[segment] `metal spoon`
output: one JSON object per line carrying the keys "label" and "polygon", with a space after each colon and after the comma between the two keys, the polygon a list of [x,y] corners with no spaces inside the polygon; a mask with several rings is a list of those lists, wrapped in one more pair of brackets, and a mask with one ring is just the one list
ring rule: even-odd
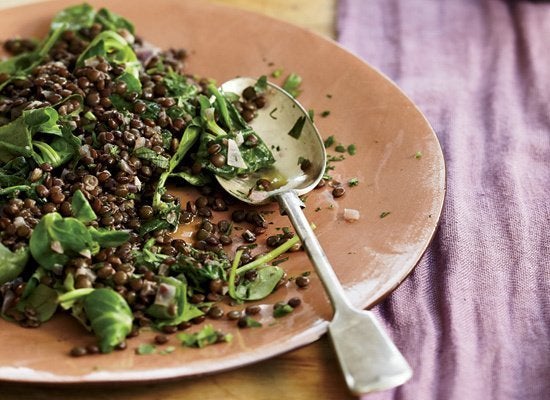
{"label": "metal spoon", "polygon": [[[303,204],[299,197],[313,189],[322,178],[325,166],[326,156],[323,141],[305,109],[289,93],[269,82],[265,95],[269,106],[260,110],[250,125],[273,151],[276,161],[272,170],[252,174],[247,177],[228,180],[218,177],[218,181],[224,189],[242,201],[252,204],[263,204],[273,198],[277,200],[282,210],[288,215],[322,282],[334,308],[334,315],[328,330],[348,386],[352,393],[359,394],[388,389],[402,384],[412,377],[412,370],[405,359],[376,320],[372,312],[354,308],[348,300],[342,287],[302,210]],[[244,89],[255,84],[255,79],[242,77],[231,80],[222,85],[223,91],[241,94]],[[255,190],[260,178],[266,178],[274,183],[274,190]],[[286,134],[298,124],[304,124],[298,136]]]}

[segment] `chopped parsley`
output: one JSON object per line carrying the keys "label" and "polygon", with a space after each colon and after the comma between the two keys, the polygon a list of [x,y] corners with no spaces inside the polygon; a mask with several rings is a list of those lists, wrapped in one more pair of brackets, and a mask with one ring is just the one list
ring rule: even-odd
{"label": "chopped parsley", "polygon": [[288,304],[284,304],[282,305],[277,305],[275,306],[273,311],[273,315],[275,318],[279,318],[289,314],[293,312],[294,308]]}
{"label": "chopped parsley", "polygon": [[302,82],[302,77],[294,73],[290,73],[287,77],[284,82],[282,88],[295,98],[301,93],[300,86]]}
{"label": "chopped parsley", "polygon": [[288,133],[290,136],[296,139],[299,139],[301,135],[306,119],[306,117],[304,116],[300,116],[296,121],[294,125]]}
{"label": "chopped parsley", "polygon": [[348,180],[348,186],[353,187],[353,186],[357,186],[359,183],[359,181],[357,177],[355,177]]}
{"label": "chopped parsley", "polygon": [[382,218],[384,218],[390,214],[392,212],[386,211],[385,211],[381,213],[379,217]]}
{"label": "chopped parsley", "polygon": [[271,75],[273,78],[277,78],[281,76],[283,72],[283,70],[282,68],[278,68],[274,70],[271,74]]}
{"label": "chopped parsley", "polygon": [[335,140],[334,135],[330,135],[329,137],[325,139],[324,144],[325,148],[329,148],[330,147],[334,144]]}
{"label": "chopped parsley", "polygon": [[330,111],[328,110],[324,110],[326,111],[322,111],[320,115],[324,118],[329,116],[330,115]]}
{"label": "chopped parsley", "polygon": [[346,147],[341,144],[339,144],[335,147],[335,151],[341,153],[345,153],[347,149],[346,148]]}
{"label": "chopped parsley", "polygon": [[348,154],[353,155],[357,154],[356,153],[356,145],[354,144],[350,144],[349,146],[348,144],[347,150]]}

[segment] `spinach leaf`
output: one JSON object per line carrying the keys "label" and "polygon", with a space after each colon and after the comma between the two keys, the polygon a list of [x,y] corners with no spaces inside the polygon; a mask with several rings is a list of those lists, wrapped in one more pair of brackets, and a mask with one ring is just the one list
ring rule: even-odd
{"label": "spinach leaf", "polygon": [[282,88],[286,91],[292,96],[296,98],[301,92],[300,86],[302,82],[302,78],[298,74],[292,73],[287,76],[287,77],[284,82]]}
{"label": "spinach leaf", "polygon": [[95,254],[99,249],[99,245],[94,241],[90,232],[82,222],[75,218],[63,218],[59,213],[51,213],[43,216],[40,221],[36,226],[31,236],[29,244],[31,253],[34,259],[47,270],[63,267],[71,257],[78,256]]}
{"label": "spinach leaf", "polygon": [[133,24],[124,18],[116,14],[105,8],[101,8],[97,13],[95,17],[96,22],[98,22],[108,29],[114,31],[118,31],[123,28],[132,34],[136,33],[135,32]]}
{"label": "spinach leaf", "polygon": [[126,242],[130,240],[130,236],[129,232],[120,230],[113,230],[105,228],[99,228],[89,227],[88,229],[94,241],[102,248],[117,247]]}
{"label": "spinach leaf", "polygon": [[65,8],[56,14],[52,20],[50,29],[55,30],[59,29],[77,31],[83,28],[90,27],[94,22],[96,14],[94,9],[88,4],[84,3],[84,4],[77,5]]}
{"label": "spinach leaf", "polygon": [[166,190],[165,185],[167,179],[171,173],[179,164],[198,138],[200,128],[192,124],[185,129],[175,154],[170,159],[168,163],[168,167],[159,177],[153,198],[153,207],[156,212],[156,218],[147,222],[141,226],[140,233],[142,235],[160,229],[175,229],[179,221],[180,207],[179,202],[167,203],[162,201],[162,195]]}
{"label": "spinach leaf", "polygon": [[[76,143],[72,142],[72,146],[67,146],[63,143],[64,137],[68,138],[73,135],[68,131],[64,133],[58,124],[59,120],[59,116],[56,110],[52,106],[36,109],[23,111],[22,115],[13,121],[0,127],[0,161],[6,162],[18,156],[22,156],[28,158],[33,157],[37,163],[41,163],[45,160],[50,161],[56,166],[60,165],[68,160],[74,153]],[[55,136],[50,145],[43,141],[32,140],[38,132]],[[33,146],[38,148],[38,153],[33,150]],[[73,136],[79,143],[81,142]]]}
{"label": "spinach leaf", "polygon": [[32,308],[37,314],[38,319],[40,322],[44,322],[50,319],[54,314],[58,306],[57,299],[58,296],[57,291],[43,284],[38,284],[38,286],[29,294],[27,298],[19,302],[16,307],[19,311],[24,312],[26,308]]}
{"label": "spinach leaf", "polygon": [[23,185],[27,183],[27,178],[30,168],[29,163],[22,156],[14,158],[0,167],[0,190],[3,191],[11,187]]}
{"label": "spinach leaf", "polygon": [[139,147],[133,151],[133,155],[134,155],[141,159],[150,161],[153,165],[159,168],[163,169],[167,169],[169,166],[169,159],[166,157],[157,153],[153,150],[149,148],[145,147]]}
{"label": "spinach leaf", "polygon": [[99,341],[99,346],[102,353],[109,353],[118,345],[124,341],[127,335],[131,332],[133,320],[133,315],[130,308],[124,298],[112,289],[104,288],[94,290],[84,298],[84,310],[86,315],[90,322],[92,329]]}
{"label": "spinach leaf", "polygon": [[220,280],[227,281],[227,271],[230,266],[230,262],[225,253],[221,252],[218,253],[201,250],[189,246],[186,252],[181,254],[177,259],[177,263],[171,266],[170,272],[175,273],[183,273],[187,279],[192,289],[201,292],[205,292],[211,280],[222,279]]}
{"label": "spinach leaf", "polygon": [[0,242],[0,285],[13,280],[19,276],[23,271],[28,261],[29,255],[29,250],[27,246],[13,252],[6,247]]}
{"label": "spinach leaf", "polygon": [[121,79],[137,92],[141,92],[141,84],[139,78],[139,73],[141,68],[141,64],[131,46],[125,39],[115,32],[107,30],[102,32],[96,36],[88,46],[81,54],[76,62],[77,66],[85,65],[87,60],[101,56],[106,59],[111,63],[125,66],[124,73],[117,79]]}
{"label": "spinach leaf", "polygon": [[154,302],[145,312],[152,317],[158,320],[154,325],[159,329],[165,326],[174,326],[204,314],[196,306],[188,303],[187,298],[187,285],[184,280],[177,279],[173,277],[159,277],[160,285]]}
{"label": "spinach leaf", "polygon": [[213,326],[209,324],[204,326],[200,331],[193,333],[181,333],[176,336],[181,341],[182,345],[186,347],[203,348],[209,345],[217,343],[221,341],[225,342],[229,342],[233,339],[231,334],[226,334],[224,335],[219,332],[215,330]]}
{"label": "spinach leaf", "polygon": [[301,135],[306,119],[306,116],[302,116],[297,119],[295,123],[291,129],[288,133],[288,135],[289,135],[295,139],[299,139]]}
{"label": "spinach leaf", "polygon": [[188,173],[190,172],[180,171],[181,172],[171,173],[168,177],[175,177],[180,178],[190,184],[194,186],[204,186],[209,184],[213,181],[210,176],[202,173],[196,174]]}
{"label": "spinach leaf", "polygon": [[87,224],[97,219],[97,215],[96,215],[88,201],[85,197],[81,190],[76,190],[73,194],[71,203],[72,209],[72,213],[75,218],[85,224]]}
{"label": "spinach leaf", "polygon": [[259,300],[264,298],[271,294],[284,274],[284,272],[280,267],[274,266],[266,266],[257,270],[258,273],[256,279],[250,281],[244,280],[235,288],[236,299],[241,300]]}

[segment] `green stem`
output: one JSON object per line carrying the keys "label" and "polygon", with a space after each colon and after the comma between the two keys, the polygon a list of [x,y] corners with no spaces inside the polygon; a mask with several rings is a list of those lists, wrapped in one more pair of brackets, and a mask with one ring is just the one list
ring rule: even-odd
{"label": "green stem", "polygon": [[231,298],[236,299],[237,299],[236,293],[235,290],[235,283],[237,272],[237,268],[244,250],[242,249],[241,249],[236,252],[235,257],[232,264],[230,274],[228,281],[228,290]]}
{"label": "green stem", "polygon": [[83,288],[79,289],[76,289],[63,294],[59,296],[58,297],[58,303],[62,303],[70,301],[76,300],[89,294],[95,290],[94,288]]}
{"label": "green stem", "polygon": [[250,270],[257,268],[266,263],[276,258],[287,251],[301,240],[299,238],[296,234],[295,236],[289,239],[284,243],[267,253],[255,260],[237,269],[236,270],[236,274],[241,274]]}
{"label": "green stem", "polygon": [[215,96],[220,112],[225,124],[231,133],[233,130],[233,125],[229,113],[225,97],[222,95],[215,85],[209,83],[208,90]]}

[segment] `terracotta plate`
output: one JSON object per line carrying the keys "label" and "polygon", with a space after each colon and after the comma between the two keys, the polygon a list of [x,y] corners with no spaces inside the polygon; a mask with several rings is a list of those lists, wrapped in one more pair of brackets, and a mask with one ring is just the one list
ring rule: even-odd
{"label": "terracotta plate", "polygon": [[[89,1],[96,6],[106,6],[133,21],[140,36],[163,48],[186,48],[189,52],[188,72],[222,81],[237,76],[260,76],[282,67],[284,72],[278,83],[290,71],[303,76],[303,92],[299,98],[304,105],[317,113],[315,120],[323,136],[334,135],[337,142],[345,145],[356,144],[357,154],[334,164],[333,177],[343,182],[357,177],[359,185],[347,188],[344,197],[334,200],[328,188],[316,190],[308,196],[306,214],[317,226],[317,233],[351,301],[358,307],[371,306],[398,286],[419,260],[436,229],[445,193],[444,161],[438,140],[426,119],[410,100],[387,78],[334,43],[310,32],[269,18],[238,10],[196,1],[143,0]],[[318,279],[312,274],[310,287],[300,291],[293,282],[277,291],[265,302],[259,318],[264,324],[263,328],[238,330],[232,321],[212,321],[216,327],[234,334],[233,342],[197,350],[179,347],[169,355],[136,355],[134,350],[139,344],[152,339],[152,332],[128,341],[129,349],[106,355],[71,358],[67,353],[74,345],[91,343],[94,339],[71,318],[60,316],[38,329],[25,329],[0,320],[0,380],[54,383],[68,383],[154,380],[210,373],[262,360],[312,342],[325,333],[332,311]],[[17,36],[42,37],[47,31],[50,17],[73,1],[53,1],[0,12],[1,39]],[[291,315],[276,320],[271,317],[271,303],[296,296],[304,301]],[[284,266],[290,278],[313,269],[304,253],[294,253]],[[291,224],[278,214],[275,205],[263,209],[270,212],[271,231]],[[361,219],[351,224],[343,219],[344,207],[359,210]],[[330,115],[321,118],[320,112],[330,110]]]}

